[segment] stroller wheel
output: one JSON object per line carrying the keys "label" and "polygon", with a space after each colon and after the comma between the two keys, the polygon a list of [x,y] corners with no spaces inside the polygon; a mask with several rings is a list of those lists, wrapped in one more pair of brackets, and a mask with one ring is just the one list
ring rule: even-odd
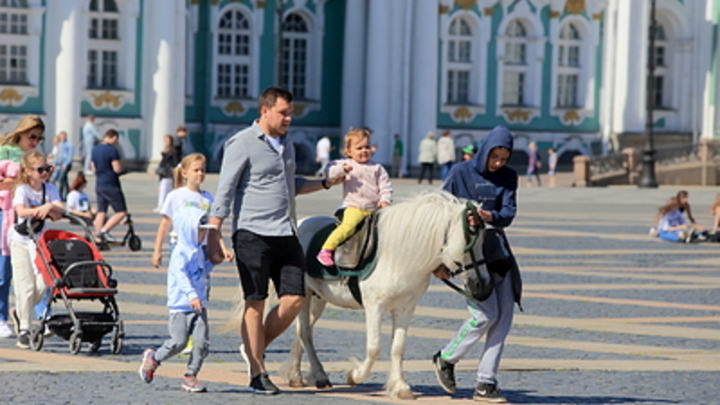
{"label": "stroller wheel", "polygon": [[128,241],[128,245],[131,251],[138,251],[142,249],[142,243],[140,238],[136,235],[132,235],[129,239]]}
{"label": "stroller wheel", "polygon": [[81,348],[82,342],[81,335],[76,332],[70,336],[69,343],[70,350],[72,354],[78,354]]}
{"label": "stroller wheel", "polygon": [[38,351],[42,349],[44,341],[44,335],[42,327],[38,328],[35,328],[31,331],[30,336],[30,345],[33,350]]}
{"label": "stroller wheel", "polygon": [[99,339],[91,343],[89,349],[91,353],[95,353],[98,352],[98,351],[101,346],[102,342],[102,338],[99,338]]}
{"label": "stroller wheel", "polygon": [[111,341],[111,350],[113,354],[121,354],[123,346],[124,334],[124,326],[122,321],[119,321],[117,326],[113,330]]}

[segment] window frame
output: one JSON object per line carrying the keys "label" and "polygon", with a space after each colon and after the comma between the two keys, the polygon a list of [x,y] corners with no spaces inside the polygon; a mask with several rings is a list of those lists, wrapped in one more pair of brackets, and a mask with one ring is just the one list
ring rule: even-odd
{"label": "window frame", "polygon": [[[305,25],[306,30],[302,32],[282,30],[283,52],[281,65],[282,73],[282,85],[293,93],[293,98],[299,101],[312,99],[308,93],[311,73],[310,66],[311,62],[312,30],[311,23],[303,13],[296,10],[285,15],[283,21],[283,28],[290,17],[297,16]],[[305,44],[303,69],[304,67],[304,83],[302,83],[302,95],[297,89],[301,86],[294,82],[296,78],[295,71],[290,72],[291,67],[297,66],[296,59],[296,47],[303,40]],[[285,60],[290,55],[290,64]]]}
{"label": "window frame", "polygon": [[[123,68],[120,61],[126,56],[122,54],[122,41],[123,37],[120,28],[122,24],[122,10],[118,0],[113,0],[118,11],[104,11],[104,7],[107,0],[97,0],[99,11],[91,11],[92,2],[88,3],[87,10],[87,24],[86,36],[88,45],[85,58],[87,68],[85,78],[85,89],[93,91],[102,90],[121,90],[125,88],[121,72]],[[108,65],[114,70],[114,79],[112,83],[104,83],[110,73],[106,71],[105,55],[114,55],[114,63]],[[103,27],[104,21],[113,21],[115,25],[115,37],[103,37]],[[98,21],[97,29],[98,37],[92,37],[91,32],[94,21]],[[95,79],[91,84],[90,77],[92,70],[95,70]],[[94,63],[90,56],[95,51],[96,57]]]}

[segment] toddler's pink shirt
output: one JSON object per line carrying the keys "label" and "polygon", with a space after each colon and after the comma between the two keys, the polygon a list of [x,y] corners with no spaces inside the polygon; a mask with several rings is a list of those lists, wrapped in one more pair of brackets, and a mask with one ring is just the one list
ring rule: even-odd
{"label": "toddler's pink shirt", "polygon": [[[326,174],[328,179],[334,179],[344,176],[343,187],[344,198],[343,199],[343,207],[353,207],[367,211],[371,211],[377,209],[379,203],[384,202],[390,204],[392,199],[392,189],[390,179],[388,174],[382,165],[371,161],[364,163],[359,163],[351,159],[342,159],[331,162],[326,169]],[[346,164],[352,165],[352,170],[348,173],[344,173],[343,166]]]}

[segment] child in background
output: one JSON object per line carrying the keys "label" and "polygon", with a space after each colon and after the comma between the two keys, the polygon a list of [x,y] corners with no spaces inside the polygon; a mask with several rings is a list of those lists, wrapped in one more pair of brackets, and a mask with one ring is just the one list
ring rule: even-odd
{"label": "child in background", "polygon": [[344,154],[349,158],[332,162],[326,170],[326,179],[336,179],[344,176],[343,189],[344,196],[343,203],[344,210],[342,222],[328,237],[317,256],[318,261],[325,266],[335,265],[333,255],[336,248],[351,235],[362,219],[376,209],[384,207],[391,203],[392,190],[389,176],[383,166],[370,160],[372,153],[369,131],[361,129],[351,129],[345,136],[345,145]]}
{"label": "child in background", "polygon": [[68,194],[66,202],[66,207],[67,211],[85,219],[87,223],[91,226],[95,216],[88,196],[84,191],[87,184],[87,180],[83,172],[79,171],[71,186],[71,190]]}
{"label": "child in background", "polygon": [[556,169],[558,158],[555,148],[550,148],[548,151],[548,163],[549,187],[556,187]]}
{"label": "child in background", "polygon": [[[26,218],[33,217],[40,220],[48,218],[59,219],[65,211],[56,187],[47,181],[50,176],[51,168],[40,151],[32,150],[23,156],[17,185],[15,189],[12,202],[19,226]],[[46,292],[46,287],[41,274],[36,272],[33,264],[34,252],[34,245],[27,235],[19,233],[17,224],[10,232],[10,241],[11,259],[13,271],[13,285],[16,297],[16,311],[19,324],[15,327],[19,330],[17,346],[21,348],[30,348],[29,332],[34,306],[41,302]],[[40,237],[44,231],[44,227],[36,231],[36,236]]]}
{"label": "child in background", "polygon": [[462,149],[463,154],[462,159],[464,161],[468,161],[472,159],[477,152],[477,148],[473,145],[468,145]]}
{"label": "child in background", "polygon": [[147,383],[153,382],[155,370],[166,360],[179,353],[185,348],[189,336],[192,336],[195,343],[187,363],[187,368],[182,381],[181,390],[188,392],[205,392],[206,388],[196,379],[202,364],[209,351],[209,331],[206,308],[208,297],[207,284],[211,267],[208,263],[204,248],[208,228],[206,212],[192,207],[182,207],[174,214],[173,225],[178,235],[177,244],[171,255],[167,278],[167,286],[170,336],[157,351],[150,349],[145,350],[139,372],[141,379]]}
{"label": "child in background", "polygon": [[174,147],[174,139],[172,135],[167,135],[164,137],[165,147],[161,155],[162,157],[156,172],[159,178],[158,204],[155,213],[160,211],[167,196],[172,190],[174,187],[173,171],[180,162],[181,158],[178,149]]}

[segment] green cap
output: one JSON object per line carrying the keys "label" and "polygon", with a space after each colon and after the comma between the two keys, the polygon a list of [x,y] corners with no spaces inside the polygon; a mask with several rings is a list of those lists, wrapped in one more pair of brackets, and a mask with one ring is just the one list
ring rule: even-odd
{"label": "green cap", "polygon": [[473,145],[469,145],[462,149],[462,151],[463,153],[468,154],[474,154],[477,152],[477,148]]}

